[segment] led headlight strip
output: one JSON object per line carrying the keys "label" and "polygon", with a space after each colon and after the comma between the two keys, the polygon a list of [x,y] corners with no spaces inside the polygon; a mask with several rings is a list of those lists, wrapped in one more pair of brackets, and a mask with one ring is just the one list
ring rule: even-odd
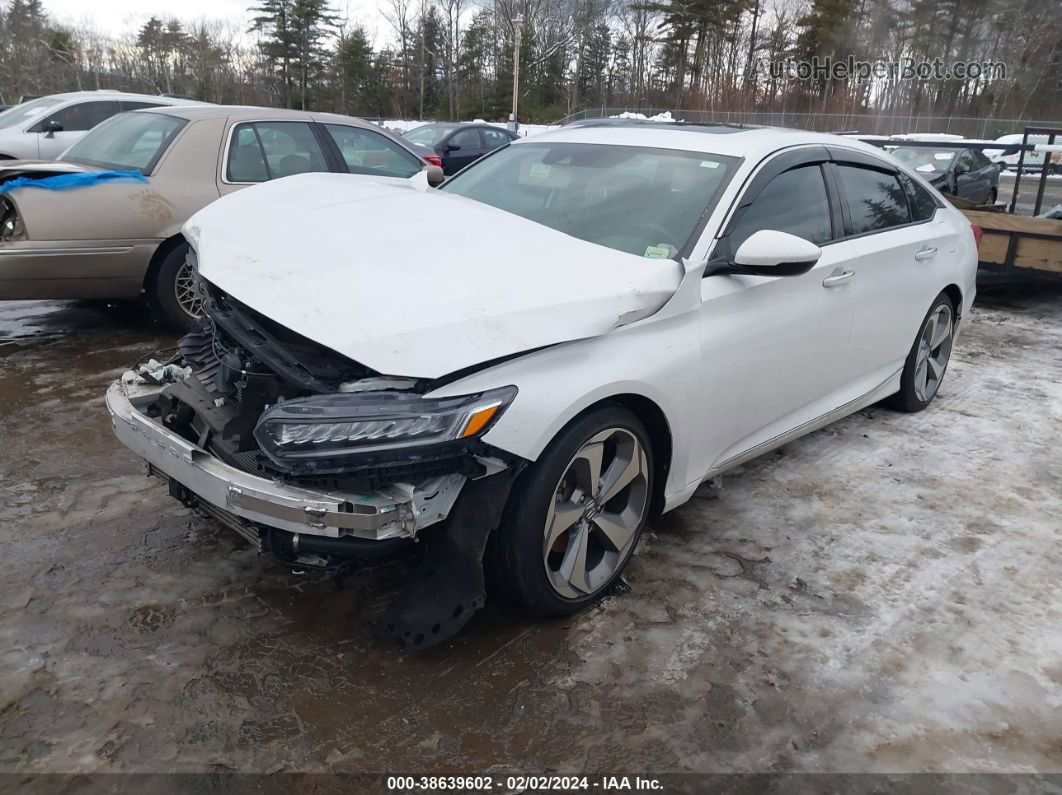
{"label": "led headlight strip", "polygon": [[484,433],[518,394],[514,385],[477,394],[445,398],[429,398],[414,394],[397,392],[339,393],[294,399],[275,405],[263,413],[254,431],[255,436],[264,452],[279,463],[299,459],[340,456],[447,442],[473,438]]}

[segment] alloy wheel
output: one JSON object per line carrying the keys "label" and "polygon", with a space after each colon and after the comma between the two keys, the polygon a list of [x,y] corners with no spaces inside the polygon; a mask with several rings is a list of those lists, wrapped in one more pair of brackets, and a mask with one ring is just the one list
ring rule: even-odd
{"label": "alloy wheel", "polygon": [[174,284],[176,302],[181,309],[193,318],[201,318],[203,301],[196,284],[196,276],[186,261],[181,263],[176,274]]}
{"label": "alloy wheel", "polygon": [[914,391],[920,401],[927,402],[936,394],[948,363],[952,347],[953,331],[953,312],[949,304],[943,303],[928,319],[920,338],[914,374]]}
{"label": "alloy wheel", "polygon": [[648,506],[648,460],[644,447],[634,433],[625,428],[613,427],[599,432],[584,443],[569,463],[556,488],[544,522],[543,561],[551,587],[561,596],[574,599],[594,594],[604,588],[629,557]]}

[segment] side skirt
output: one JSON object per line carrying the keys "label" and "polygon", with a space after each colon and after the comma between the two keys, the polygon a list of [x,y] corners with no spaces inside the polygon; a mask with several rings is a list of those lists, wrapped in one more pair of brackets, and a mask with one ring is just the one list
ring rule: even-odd
{"label": "side skirt", "polygon": [[899,390],[898,379],[902,372],[901,368],[889,376],[886,380],[863,395],[820,416],[759,444],[716,465],[705,474],[701,481],[707,480],[809,433],[813,432],[880,400]]}

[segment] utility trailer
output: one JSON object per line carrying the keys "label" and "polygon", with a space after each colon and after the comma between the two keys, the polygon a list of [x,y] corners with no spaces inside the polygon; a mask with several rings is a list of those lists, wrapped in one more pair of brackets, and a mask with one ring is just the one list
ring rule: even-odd
{"label": "utility trailer", "polygon": [[[1049,175],[1058,172],[1058,154],[1062,152],[1062,128],[1029,127],[1024,130],[1021,144],[1002,144],[997,141],[949,140],[916,140],[889,138],[880,136],[860,137],[863,141],[880,147],[893,146],[915,146],[940,148],[1001,150],[1005,153],[1020,152],[1011,198],[1006,204],[998,203],[992,206],[976,206],[955,197],[947,196],[983,233],[979,246],[980,268],[990,271],[1008,273],[1034,272],[1062,277],[1062,220],[1038,217],[1044,205],[1044,195]],[[1043,152],[1044,156],[1037,179],[1036,196],[1031,216],[1016,214],[1026,155],[1030,152]],[[1030,136],[1047,136],[1047,144],[1029,142]]]}

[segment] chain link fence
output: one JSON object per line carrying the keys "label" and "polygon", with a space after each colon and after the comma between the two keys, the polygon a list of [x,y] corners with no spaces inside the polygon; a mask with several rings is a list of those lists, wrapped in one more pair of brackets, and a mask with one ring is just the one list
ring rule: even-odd
{"label": "chain link fence", "polygon": [[866,135],[886,135],[920,133],[938,133],[958,135],[968,138],[995,139],[1004,134],[1019,133],[1027,126],[1048,127],[1062,127],[1062,122],[1055,120],[1017,119],[941,116],[797,112],[713,111],[680,110],[661,108],[640,109],[602,107],[583,110],[569,115],[558,123],[563,124],[584,119],[605,118],[629,112],[651,116],[666,112],[671,114],[672,118],[695,123],[716,123],[787,127],[824,132],[857,132]]}

